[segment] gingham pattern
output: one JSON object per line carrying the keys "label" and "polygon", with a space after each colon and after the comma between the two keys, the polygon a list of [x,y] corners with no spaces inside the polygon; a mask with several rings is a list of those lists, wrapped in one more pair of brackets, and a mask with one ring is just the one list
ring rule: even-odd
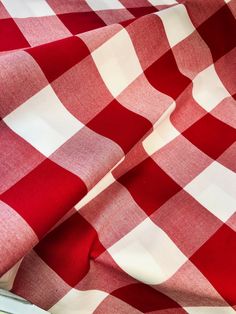
{"label": "gingham pattern", "polygon": [[137,0],[70,0],[2,0],[0,4],[0,116],[0,194],[0,271],[3,276],[0,280],[0,286],[11,290],[54,314],[91,313],[152,313],[227,314],[234,313],[236,308],[236,174],[236,114],[235,110],[236,80],[236,25],[235,20],[236,2],[219,0]]}

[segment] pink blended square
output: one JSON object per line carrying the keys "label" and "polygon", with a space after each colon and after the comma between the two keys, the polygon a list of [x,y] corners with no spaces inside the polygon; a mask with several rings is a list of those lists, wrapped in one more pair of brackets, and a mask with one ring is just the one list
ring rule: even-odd
{"label": "pink blended square", "polygon": [[80,209],[80,213],[86,220],[90,222],[98,232],[99,238],[103,245],[107,248],[109,247],[119,240],[145,219],[147,217],[141,208],[135,203],[133,199],[129,193],[122,185],[117,182],[115,182],[111,185],[94,199],[82,208]]}
{"label": "pink blended square", "polygon": [[183,136],[179,134],[179,136],[159,150],[152,155],[152,157],[159,166],[182,187],[186,185],[196,177],[200,173],[214,161],[205,154]]}
{"label": "pink blended square", "polygon": [[91,52],[92,52],[106,42],[117,33],[121,30],[122,30],[122,26],[118,24],[112,24],[114,25],[105,26],[101,28],[95,29],[91,31],[85,32],[79,35],[78,37],[82,39],[85,43]]}
{"label": "pink blended square", "polygon": [[211,111],[211,115],[212,115],[226,124],[236,129],[236,119],[235,114],[236,102],[233,97],[231,97],[229,96],[223,100]]}
{"label": "pink blended square", "polygon": [[88,189],[92,187],[108,172],[112,169],[119,160],[123,157],[123,153],[119,146],[110,140],[94,132],[85,126],[56,151],[49,158],[64,168],[80,177],[85,183]]}
{"label": "pink blended square", "polygon": [[43,44],[61,39],[72,35],[69,31],[60,20],[57,16],[46,16],[44,17],[34,17],[25,19],[19,18],[15,19],[15,21],[27,40],[31,46],[35,46]]}
{"label": "pink blended square", "polygon": [[7,271],[12,267],[30,250],[37,244],[38,240],[37,236],[31,228],[23,218],[14,210],[4,202],[0,201],[0,228],[1,232],[0,247],[1,256],[0,263],[0,277]]}
{"label": "pink blended square", "polygon": [[33,58],[27,53],[23,51],[19,51],[9,54],[2,55],[0,65],[1,79],[2,77],[0,88],[0,116],[3,118],[47,85],[48,83],[42,71],[39,66]]}
{"label": "pink blended square", "polygon": [[12,292],[26,298],[31,302],[36,305],[45,309],[49,309],[68,293],[70,291],[71,287],[58,275],[36,254],[33,249],[24,259],[20,267],[15,280]]}
{"label": "pink blended square", "polygon": [[236,172],[236,161],[235,163],[236,157],[236,143],[233,143],[231,146],[226,149],[223,153],[223,154],[216,160],[227,168],[233,171],[234,172]]}
{"label": "pink blended square", "polygon": [[161,116],[164,112],[170,106],[173,101],[172,98],[167,95],[162,93],[156,89],[149,83],[144,74],[141,74],[138,78],[129,85],[117,98],[120,103],[128,109],[146,118],[154,124]]}
{"label": "pink blended square", "polygon": [[90,260],[90,267],[89,271],[86,275],[75,287],[76,289],[83,290],[101,290],[110,293],[115,290],[125,285],[131,284],[137,281],[136,280],[123,271],[115,262],[111,256],[107,251],[105,251],[94,260]]}
{"label": "pink blended square", "polygon": [[[2,120],[0,123],[0,132],[1,136],[0,147],[0,151],[5,153],[0,155],[1,172],[0,189],[1,194],[9,188],[35,168],[46,158],[27,142],[19,136],[12,131]],[[13,154],[12,149],[13,145],[15,149]],[[17,166],[17,171],[15,170]]]}
{"label": "pink blended square", "polygon": [[232,95],[236,94],[236,88],[235,84],[236,78],[236,71],[232,70],[232,66],[230,65],[235,65],[236,63],[236,48],[234,48],[226,54],[219,59],[214,65],[217,73],[220,78],[221,81],[230,94]]}
{"label": "pink blended square", "polygon": [[188,257],[198,250],[201,245],[208,240],[223,223],[215,216],[206,209],[187,193],[183,190],[182,190],[170,199],[151,215],[150,217],[159,227],[163,229],[166,233],[182,252]]}
{"label": "pink blended square", "polygon": [[134,17],[128,10],[124,8],[124,9],[105,10],[97,11],[96,14],[108,25],[112,24],[117,23],[131,19]]}
{"label": "pink blended square", "polygon": [[230,228],[236,232],[236,213],[234,213],[226,222],[226,224],[230,227],[232,227]]}
{"label": "pink blended square", "polygon": [[170,118],[171,122],[174,126],[179,132],[183,132],[184,131],[197,121],[203,117],[207,112],[193,99],[192,92],[192,84],[190,84],[181,95],[177,98],[176,103],[176,107]]}
{"label": "pink blended square", "polygon": [[127,8],[133,8],[148,7],[152,7],[151,3],[147,0],[138,0],[140,1],[134,0],[118,0]]}
{"label": "pink blended square", "polygon": [[[225,5],[224,1],[208,1],[207,6],[204,4],[206,4],[206,0],[198,0],[197,2],[193,1],[188,1],[185,5],[188,12],[188,14],[195,28],[197,27],[205,21],[224,5]],[[201,9],[204,7],[204,10]]]}
{"label": "pink blended square", "polygon": [[[229,306],[226,302],[210,283],[204,275],[200,272],[196,266],[188,260],[184,265],[180,267],[176,273],[170,278],[166,281],[159,285],[155,286],[157,290],[162,292],[169,297],[177,302],[183,307],[195,307],[204,306]],[[177,314],[175,311],[171,314]]]}
{"label": "pink blended square", "polygon": [[0,3],[0,19],[5,19],[6,17],[6,19],[11,17],[9,13],[7,11],[1,1]]}
{"label": "pink blended square", "polygon": [[87,12],[92,11],[92,10],[84,0],[71,0],[69,1],[47,0],[47,2],[56,14],[60,14],[76,12]]}
{"label": "pink blended square", "polygon": [[74,115],[80,121],[85,124],[93,118],[105,107],[111,102],[113,98],[104,83],[90,55],[63,74],[51,84],[54,90],[61,101],[68,111]]}
{"label": "pink blended square", "polygon": [[193,33],[183,40],[181,41],[175,46],[172,49],[176,62],[180,71],[186,76],[192,79],[200,72],[212,64],[213,60],[212,59],[211,53],[207,45],[198,33],[199,32],[195,31]]}
{"label": "pink blended square", "polygon": [[135,48],[136,53],[138,57],[143,70],[146,70],[151,64],[157,60],[166,52],[167,52],[170,48],[163,25],[160,18],[156,15],[152,14],[153,15],[148,15],[138,19],[133,22],[126,27]]}

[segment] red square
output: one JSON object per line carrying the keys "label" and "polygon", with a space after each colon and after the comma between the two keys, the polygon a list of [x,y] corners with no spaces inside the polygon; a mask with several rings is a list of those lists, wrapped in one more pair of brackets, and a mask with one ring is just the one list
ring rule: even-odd
{"label": "red square", "polygon": [[147,7],[142,7],[128,8],[128,10],[129,10],[131,14],[137,18],[145,15],[150,14],[154,12],[155,12],[159,11],[153,6],[149,6]]}
{"label": "red square", "polygon": [[145,69],[145,74],[148,80],[152,85],[154,87],[161,92],[170,96],[174,99],[176,99],[189,84],[190,84],[191,80],[182,74],[179,70],[177,65],[173,54],[171,50],[168,51],[156,61],[146,70]]}
{"label": "red square", "polygon": [[49,82],[51,82],[69,69],[74,65],[84,58],[89,54],[89,50],[82,40],[77,37],[71,37],[64,39],[60,40],[50,43],[32,48],[27,51],[37,62],[43,71]]}
{"label": "red square", "polygon": [[233,15],[227,5],[225,5],[220,9],[196,29],[200,34],[209,47],[211,51],[214,61],[217,60],[228,52],[235,47],[236,43],[236,26],[235,19]]}
{"label": "red square", "polygon": [[[180,305],[166,295],[154,289],[148,285],[141,283],[133,283],[135,284],[128,285],[114,291],[110,294],[120,299],[129,304],[143,313],[151,313],[149,312],[155,313],[160,311],[164,313],[165,309],[168,312],[174,309],[180,309]],[[175,312],[171,312],[172,313],[176,313],[180,314],[182,312]],[[183,309],[182,314],[186,313]]]}
{"label": "red square", "polygon": [[2,200],[18,212],[28,223],[39,237],[40,238],[69,210],[86,194],[87,188],[81,179],[53,162],[47,159],[8,190],[1,195],[1,200]]}
{"label": "red square", "polygon": [[207,154],[214,159],[217,159],[236,139],[236,133],[235,129],[214,117],[210,114],[206,114],[205,116],[200,119],[196,122],[190,127],[182,133],[185,137],[201,150]]}
{"label": "red square", "polygon": [[104,136],[109,138],[118,144],[122,148],[125,153],[129,151],[138,141],[138,140],[144,136],[146,132],[152,128],[151,122],[145,118],[127,109],[121,105],[118,101],[114,99],[109,105],[105,108],[93,119],[86,125],[96,132]]}
{"label": "red square", "polygon": [[236,305],[236,291],[235,287],[236,279],[236,253],[236,234],[231,228],[224,224],[207,242],[202,245],[202,246],[190,259],[210,282],[214,287],[223,297],[230,305]]}
{"label": "red square", "polygon": [[29,44],[19,29],[17,25],[13,19],[7,18],[5,19],[0,19],[0,51],[6,51],[27,47],[31,46]]}
{"label": "red square", "polygon": [[92,30],[100,27],[107,26],[104,22],[97,14],[92,11],[90,12],[77,12],[65,14],[61,14],[57,16],[60,18],[60,19],[69,30],[72,34],[77,34]]}
{"label": "red square", "polygon": [[130,8],[149,7],[152,6],[152,5],[149,0],[137,0],[139,1],[133,0],[119,0],[123,5],[125,7],[129,9]]}
{"label": "red square", "polygon": [[181,190],[181,187],[166,174],[151,158],[148,158],[119,178],[118,181],[122,184],[127,188],[138,205],[145,211],[147,215],[150,215],[179,191]]}
{"label": "red square", "polygon": [[129,19],[121,22],[118,24],[122,26],[122,27],[127,29],[127,28],[131,23],[132,25],[135,20],[136,22],[136,18],[131,18],[133,19]]}
{"label": "red square", "polygon": [[35,250],[40,257],[65,281],[71,286],[74,286],[85,276],[89,269],[90,260],[95,258],[102,253],[105,249],[99,241],[97,233],[95,229],[78,213],[76,213],[46,236],[35,248]]}

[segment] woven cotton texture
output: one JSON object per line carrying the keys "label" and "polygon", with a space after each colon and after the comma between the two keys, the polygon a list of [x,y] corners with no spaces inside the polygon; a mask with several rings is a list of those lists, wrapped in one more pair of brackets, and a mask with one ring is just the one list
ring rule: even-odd
{"label": "woven cotton texture", "polygon": [[11,291],[53,314],[125,313],[196,314],[234,314],[236,309],[236,130],[236,1],[209,0],[1,0],[0,5],[0,275],[0,287]]}

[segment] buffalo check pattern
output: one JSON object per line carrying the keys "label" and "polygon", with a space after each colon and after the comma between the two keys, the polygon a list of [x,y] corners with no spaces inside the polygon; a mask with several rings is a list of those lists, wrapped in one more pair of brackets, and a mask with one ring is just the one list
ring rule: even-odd
{"label": "buffalo check pattern", "polygon": [[0,287],[10,290],[53,314],[96,313],[230,314],[236,311],[236,129],[236,21],[236,0],[95,0],[0,0],[0,7],[0,277]]}

